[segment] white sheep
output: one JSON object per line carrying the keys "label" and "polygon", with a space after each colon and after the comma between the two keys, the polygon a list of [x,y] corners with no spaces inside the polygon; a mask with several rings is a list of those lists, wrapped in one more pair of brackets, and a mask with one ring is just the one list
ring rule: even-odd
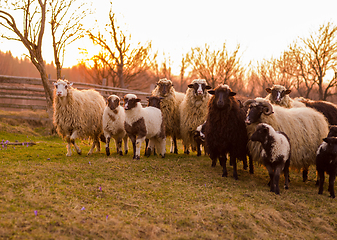
{"label": "white sheep", "polygon": [[164,118],[164,122],[166,131],[166,136],[171,136],[171,148],[170,152],[173,153],[173,152],[177,154],[178,150],[176,140],[181,139],[180,128],[180,114],[179,107],[185,95],[184,93],[179,92],[175,91],[173,86],[172,81],[165,78],[158,80],[156,88],[152,91],[152,95],[155,96],[162,97],[160,105],[161,110]]}
{"label": "white sheep", "polygon": [[250,140],[253,141],[257,141],[261,143],[262,149],[261,153],[261,157],[263,164],[267,169],[270,177],[270,191],[279,194],[279,178],[282,171],[284,171],[285,183],[285,189],[289,189],[289,168],[290,162],[291,148],[288,136],[284,132],[275,131],[273,127],[265,123],[261,123],[256,126],[255,132],[251,135]]}
{"label": "white sheep", "polygon": [[[324,115],[314,109],[305,107],[295,108],[286,108],[270,104],[270,102],[262,98],[257,98],[248,100],[244,104],[244,106],[249,106],[246,120],[248,137],[250,137],[255,130],[257,124],[262,123],[266,123],[272,126],[277,131],[284,132],[289,137],[292,148],[291,149],[291,158],[290,163],[292,168],[299,169],[303,169],[303,181],[306,181],[309,165],[315,165],[316,151],[323,138],[327,136],[329,129],[327,120]],[[248,146],[254,161],[258,161],[262,164],[260,157],[262,149],[260,143],[248,141]]]}
{"label": "white sheep", "polygon": [[117,153],[123,156],[122,145],[122,141],[124,141],[124,150],[126,155],[128,151],[128,143],[127,145],[128,138],[124,127],[125,117],[125,113],[124,109],[120,104],[120,98],[115,95],[110,95],[107,99],[107,105],[105,108],[103,115],[103,127],[104,135],[106,139],[106,155],[109,156],[110,152],[109,145],[111,137],[115,139]]}
{"label": "white sheep", "polygon": [[100,144],[99,137],[103,134],[102,121],[102,116],[105,106],[104,98],[96,91],[92,89],[80,91],[72,87],[72,84],[66,80],[59,80],[54,83],[55,88],[54,93],[54,102],[53,106],[54,108],[53,121],[57,131],[60,135],[66,139],[67,143],[67,156],[71,156],[71,143],[73,144],[78,154],[81,154],[81,149],[76,145],[75,140],[77,138],[85,139],[90,137],[93,141],[93,144],[88,153],[88,155],[92,154],[94,148],[96,145],[96,151],[100,152]]}
{"label": "white sheep", "polygon": [[210,94],[206,90],[211,88],[204,79],[195,79],[189,84],[187,89],[186,94],[180,106],[180,126],[181,134],[183,141],[184,148],[184,152],[188,154],[189,152],[189,146],[192,146],[192,150],[197,148],[197,144],[194,139],[194,134],[197,127],[205,122],[207,115],[208,111],[207,104],[210,98]]}
{"label": "white sheep", "polygon": [[165,157],[165,151],[166,153],[165,144],[166,144],[165,127],[161,110],[155,107],[147,107],[143,108],[140,103],[141,100],[134,94],[126,94],[124,97],[125,121],[125,129],[128,135],[132,142],[133,146],[133,153],[134,151],[133,159],[140,159],[140,151],[142,142],[147,138],[149,141],[148,152],[145,153],[148,157],[153,149],[156,148],[162,157]]}

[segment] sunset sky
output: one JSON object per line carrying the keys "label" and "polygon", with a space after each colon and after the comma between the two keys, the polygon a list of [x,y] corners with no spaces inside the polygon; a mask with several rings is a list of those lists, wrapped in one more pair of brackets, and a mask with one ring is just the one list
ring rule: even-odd
{"label": "sunset sky", "polygon": [[[284,0],[280,1],[266,0],[227,0],[223,1],[217,0],[172,0],[168,1],[152,0],[112,0],[112,8],[115,13],[119,26],[132,35],[132,41],[144,43],[151,40],[155,50],[170,57],[173,62],[173,74],[179,74],[179,66],[182,55],[187,53],[193,47],[204,46],[205,42],[217,50],[225,41],[229,50],[233,51],[237,43],[241,45],[242,62],[246,64],[278,56],[298,37],[307,37],[312,32],[316,32],[321,25],[330,21],[337,26],[337,0]],[[93,18],[98,20],[99,25],[103,30],[105,22],[107,23],[110,6],[109,0],[97,0],[93,5],[96,9],[96,14],[86,22],[87,26],[93,26]],[[65,67],[75,65],[80,57],[78,48],[89,47],[90,43],[84,39],[74,43],[67,48]],[[20,56],[27,51],[18,43],[0,39],[1,51],[11,50],[14,56]],[[47,62],[53,61],[52,52],[45,39],[43,54]]]}

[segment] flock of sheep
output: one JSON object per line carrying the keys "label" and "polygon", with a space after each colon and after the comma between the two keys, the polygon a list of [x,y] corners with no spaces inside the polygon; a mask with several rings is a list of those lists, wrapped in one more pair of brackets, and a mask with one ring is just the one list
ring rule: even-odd
{"label": "flock of sheep", "polygon": [[303,99],[292,99],[288,96],[291,91],[280,85],[275,85],[271,88],[267,88],[268,97],[251,99],[243,102],[235,97],[236,93],[227,85],[220,85],[213,90],[204,79],[195,79],[188,86],[186,93],[176,92],[171,81],[165,78],[159,80],[156,87],[152,92],[152,96],[148,98],[148,107],[143,107],[135,94],[125,94],[122,107],[119,96],[111,95],[105,100],[96,90],[76,90],[68,80],[59,80],[55,82],[54,103],[54,122],[57,131],[67,142],[67,156],[71,156],[71,144],[73,144],[77,153],[81,155],[81,149],[74,143],[77,138],[91,138],[93,143],[88,154],[92,154],[94,147],[99,153],[100,149],[100,140],[106,143],[106,154],[110,156],[110,149],[109,144],[112,137],[115,141],[117,153],[123,155],[122,144],[124,140],[124,154],[128,153],[128,137],[131,141],[133,146],[133,159],[140,159],[140,152],[142,144],[146,140],[145,156],[149,156],[153,151],[164,157],[166,152],[166,137],[171,137],[171,147],[170,152],[178,154],[177,139],[181,139],[184,147],[184,153],[188,154],[192,150],[197,151],[200,156],[202,144],[205,152],[212,160],[212,166],[216,165],[218,158],[223,170],[223,177],[228,175],[226,165],[228,154],[230,163],[233,167],[233,177],[238,180],[237,169],[237,160],[242,160],[244,169],[249,168],[249,173],[254,173],[253,162],[263,164],[268,171],[270,178],[270,191],[279,194],[279,177],[283,170],[285,178],[285,189],[289,187],[289,168],[303,169],[303,181],[307,180],[308,167],[315,164],[318,174],[319,194],[323,194],[324,172],[329,173],[329,192],[331,197],[335,198],[334,183],[337,170],[337,125],[337,108],[334,104],[323,101],[314,101]]}

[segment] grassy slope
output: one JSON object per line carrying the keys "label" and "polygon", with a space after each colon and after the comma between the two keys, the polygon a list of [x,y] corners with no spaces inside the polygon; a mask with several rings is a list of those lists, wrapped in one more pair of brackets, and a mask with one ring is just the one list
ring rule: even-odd
{"label": "grassy slope", "polygon": [[[164,159],[152,156],[150,158],[142,157],[140,161],[133,161],[130,153],[121,157],[113,153],[110,157],[106,157],[103,150],[89,157],[84,155],[80,156],[74,153],[72,157],[65,157],[66,150],[64,141],[57,137],[44,136],[3,124],[0,129],[0,140],[33,141],[39,143],[32,147],[18,146],[0,150],[0,238],[31,239],[196,239],[223,239],[228,238],[251,239],[289,238],[294,239],[337,239],[337,227],[336,200],[329,198],[326,185],[323,195],[317,195],[318,190],[314,183],[315,173],[311,170],[308,182],[302,183],[300,173],[292,171],[290,189],[286,191],[282,189],[280,196],[270,193],[267,186],[268,178],[266,170],[262,167],[255,166],[255,174],[251,175],[239,165],[239,180],[235,181],[232,177],[222,178],[220,165],[212,169],[210,159],[204,156],[197,158],[194,152],[190,156],[169,154]],[[89,151],[89,144],[85,141],[79,144],[84,154]],[[233,168],[229,167],[229,174]]]}

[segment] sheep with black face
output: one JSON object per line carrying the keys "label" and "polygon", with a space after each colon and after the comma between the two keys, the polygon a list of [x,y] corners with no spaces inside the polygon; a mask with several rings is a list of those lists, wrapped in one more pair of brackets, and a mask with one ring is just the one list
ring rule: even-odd
{"label": "sheep with black face", "polygon": [[337,137],[331,135],[335,135],[335,131],[337,126],[332,127],[334,128],[330,128],[330,131],[327,137],[323,139],[323,143],[319,147],[317,151],[316,162],[316,169],[318,173],[319,177],[319,190],[318,194],[323,194],[323,188],[324,184],[325,176],[324,177],[325,171],[329,176],[329,183],[328,190],[330,194],[330,197],[335,198],[334,186],[334,182],[336,177],[337,171]]}
{"label": "sheep with black face", "polygon": [[123,156],[122,145],[122,141],[124,141],[124,150],[126,155],[128,151],[128,143],[127,145],[128,138],[124,126],[125,119],[125,115],[124,108],[120,104],[120,98],[115,95],[110,95],[107,99],[107,105],[103,113],[103,128],[104,134],[106,141],[106,155],[109,156],[110,152],[109,145],[111,137],[115,139],[117,153]]}
{"label": "sheep with black face", "polygon": [[278,194],[280,193],[279,186],[279,181],[280,173],[284,170],[285,184],[285,189],[289,189],[289,172],[290,158],[291,148],[288,136],[284,132],[275,131],[274,128],[269,125],[264,123],[261,123],[256,126],[255,132],[251,135],[250,140],[260,142],[263,149],[261,152],[261,157],[263,164],[267,169],[270,177],[270,191]]}
{"label": "sheep with black face", "polygon": [[166,139],[165,132],[165,127],[161,110],[155,107],[147,107],[143,108],[140,103],[141,99],[137,98],[137,96],[133,94],[126,94],[124,97],[125,121],[125,129],[128,135],[132,142],[133,146],[133,153],[134,151],[133,159],[140,159],[140,151],[142,142],[147,138],[149,139],[149,146],[148,148],[149,152],[145,155],[150,155],[151,151],[155,147],[158,151],[161,156],[165,158],[165,143]]}
{"label": "sheep with black face", "polygon": [[[249,155],[247,144],[248,140],[246,127],[245,124],[245,110],[241,108],[239,101],[237,101],[235,97],[236,93],[232,91],[228,85],[220,85],[216,88],[208,91],[212,96],[209,101],[207,119],[205,126],[205,145],[208,153],[212,161],[212,166],[215,166],[218,158],[223,168],[223,176],[227,176],[226,159],[227,152],[230,156],[230,162],[233,166],[233,177],[238,180],[237,169],[237,165],[236,163],[237,159],[243,161],[245,170],[247,167],[247,155]],[[253,164],[250,158],[249,165],[251,174],[253,172]]]}

